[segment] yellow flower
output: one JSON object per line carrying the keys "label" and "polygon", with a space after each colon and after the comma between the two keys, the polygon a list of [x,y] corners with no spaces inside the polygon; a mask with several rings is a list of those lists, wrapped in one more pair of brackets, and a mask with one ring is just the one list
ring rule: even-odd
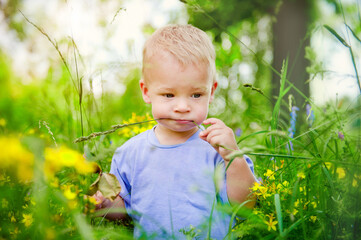
{"label": "yellow flower", "polygon": [[297,207],[298,207],[300,202],[298,198],[294,203],[294,206]]}
{"label": "yellow flower", "polygon": [[358,185],[358,181],[355,179],[353,179],[352,185],[353,187],[357,187]]}
{"label": "yellow flower", "polygon": [[274,173],[272,170],[268,169],[267,169],[266,173],[263,175],[269,178],[271,180],[275,180]]}
{"label": "yellow flower", "polygon": [[31,214],[23,214],[22,224],[23,222],[25,226],[28,227],[33,223],[33,218]]}
{"label": "yellow flower", "polygon": [[315,208],[317,207],[317,203],[313,201],[312,203],[311,201],[311,205],[314,207],[312,208]]}
{"label": "yellow flower", "polygon": [[92,196],[88,198],[90,204],[95,205],[99,204],[100,203],[100,199],[99,202],[94,196],[93,198]]}
{"label": "yellow flower", "polygon": [[0,121],[0,127],[5,127],[6,125],[6,120],[3,118],[1,118]]}
{"label": "yellow flower", "polygon": [[84,160],[82,161],[77,161],[75,165],[75,169],[76,169],[78,173],[83,174],[94,173],[98,166],[95,162],[89,162]]}
{"label": "yellow flower", "polygon": [[19,227],[14,227],[16,228],[12,231],[10,231],[10,234],[15,236],[14,237],[15,239],[16,235],[18,235],[21,231],[17,228]]}
{"label": "yellow flower", "polygon": [[58,188],[59,186],[59,179],[57,178],[53,178],[52,180],[51,178],[50,185],[50,186],[54,188]]}
{"label": "yellow flower", "polygon": [[277,185],[277,189],[280,190],[281,190],[288,187],[289,186],[289,182],[287,181],[282,182],[284,183],[280,183]]}
{"label": "yellow flower", "polygon": [[271,229],[275,231],[276,231],[276,225],[278,222],[279,221],[274,221],[274,217],[273,214],[269,214],[271,215],[267,215],[269,219],[267,220],[269,221],[264,221],[268,227],[268,231],[272,230]]}
{"label": "yellow flower", "polygon": [[78,202],[75,200],[70,200],[68,203],[68,207],[71,209],[76,209],[78,206]]}
{"label": "yellow flower", "polygon": [[285,180],[282,184],[283,184],[284,187],[288,187],[289,186],[289,182]]}
{"label": "yellow flower", "polygon": [[69,200],[72,200],[76,198],[77,194],[78,193],[74,192],[71,190],[72,186],[70,185],[66,185],[62,187],[63,193],[65,197]]}
{"label": "yellow flower", "polygon": [[317,219],[317,216],[310,216],[310,222],[311,220],[314,224]]}
{"label": "yellow flower", "polygon": [[336,170],[337,175],[338,173],[338,178],[341,179],[345,178],[346,173],[345,175],[345,169],[341,167],[338,167]]}
{"label": "yellow flower", "polygon": [[260,194],[258,194],[265,198],[269,197],[270,196],[272,195],[267,192],[268,190],[268,188],[263,186],[260,186],[259,188]]}
{"label": "yellow flower", "polygon": [[7,208],[8,207],[8,203],[9,203],[4,197],[2,200],[2,208]]}
{"label": "yellow flower", "polygon": [[280,168],[283,168],[284,164],[284,160],[280,160],[281,164]]}
{"label": "yellow flower", "polygon": [[124,124],[126,124],[141,123],[138,125],[133,125],[122,127],[118,133],[118,134],[123,136],[127,138],[129,138],[147,130],[152,128],[153,127],[155,122],[151,121],[150,122],[140,123],[141,122],[147,121],[148,120],[152,120],[152,119],[149,114],[146,114],[146,116],[138,116],[134,113],[132,113],[132,117],[126,121],[125,120],[121,123]]}
{"label": "yellow flower", "polygon": [[4,169],[11,174],[15,174],[17,178],[20,182],[26,183],[32,180],[33,174],[33,170],[34,158],[33,154],[24,148],[21,143],[19,139],[14,137],[6,137],[2,136],[0,139],[0,146],[4,146],[0,155],[0,169]]}
{"label": "yellow flower", "polygon": [[91,162],[86,161],[83,155],[76,151],[71,149],[64,146],[61,146],[57,148],[45,148],[45,158],[44,171],[47,177],[51,178],[55,177],[53,176],[64,167],[74,167],[78,173],[83,174],[94,172],[96,168],[96,164]]}
{"label": "yellow flower", "polygon": [[302,178],[300,179],[305,179],[306,176],[305,175],[303,171],[302,171],[298,173],[297,172],[297,177]]}
{"label": "yellow flower", "polygon": [[30,129],[27,133],[27,134],[32,135],[36,132],[35,131],[34,129]]}
{"label": "yellow flower", "polygon": [[330,162],[325,162],[325,164],[328,170],[334,165]]}
{"label": "yellow flower", "polygon": [[253,190],[252,191],[256,192],[259,188],[260,186],[261,185],[257,182],[255,182],[253,187],[249,188]]}

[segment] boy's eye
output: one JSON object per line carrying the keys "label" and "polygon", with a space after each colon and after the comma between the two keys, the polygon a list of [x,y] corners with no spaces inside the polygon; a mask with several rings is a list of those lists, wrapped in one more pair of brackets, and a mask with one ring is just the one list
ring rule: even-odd
{"label": "boy's eye", "polygon": [[165,94],[163,95],[167,98],[171,98],[174,97],[174,94]]}
{"label": "boy's eye", "polygon": [[192,96],[193,98],[197,98],[201,97],[201,94],[193,94]]}

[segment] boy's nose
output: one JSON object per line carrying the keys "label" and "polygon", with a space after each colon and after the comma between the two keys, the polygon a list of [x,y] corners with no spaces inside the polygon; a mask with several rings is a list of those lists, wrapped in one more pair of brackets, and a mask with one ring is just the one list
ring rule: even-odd
{"label": "boy's nose", "polygon": [[186,100],[183,100],[179,99],[176,104],[174,110],[177,112],[188,112],[190,111],[190,107]]}

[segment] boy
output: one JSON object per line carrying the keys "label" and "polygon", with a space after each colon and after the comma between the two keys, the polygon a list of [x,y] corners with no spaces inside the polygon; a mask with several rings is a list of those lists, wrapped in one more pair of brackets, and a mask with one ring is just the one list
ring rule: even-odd
{"label": "boy", "polygon": [[[184,238],[180,230],[188,230],[192,225],[201,230],[199,238],[206,238],[210,228],[211,238],[222,239],[226,236],[231,217],[213,208],[217,204],[241,203],[248,199],[249,189],[255,182],[252,161],[247,157],[234,159],[225,174],[225,168],[229,163],[228,155],[238,148],[233,132],[221,120],[213,118],[207,119],[208,107],[213,99],[217,84],[215,77],[215,52],[213,46],[206,33],[190,25],[170,25],[157,30],[146,42],[143,51],[143,79],[139,80],[144,101],[152,106],[152,115],[158,124],[152,129],[135,136],[115,151],[110,172],[116,176],[122,188],[118,198],[112,203],[108,200],[103,201],[98,207],[123,207],[133,219],[136,225],[134,235],[138,237],[145,233],[161,239]],[[215,182],[217,169],[221,169],[223,179]],[[108,218],[123,218],[124,214],[110,214]],[[198,128],[199,124],[212,125],[202,131]]]}

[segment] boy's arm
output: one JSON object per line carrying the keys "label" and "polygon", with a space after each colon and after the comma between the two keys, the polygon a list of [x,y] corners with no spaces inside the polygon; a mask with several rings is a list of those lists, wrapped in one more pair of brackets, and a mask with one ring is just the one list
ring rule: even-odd
{"label": "boy's arm", "polygon": [[[233,150],[239,150],[234,135],[233,131],[228,127],[220,120],[215,118],[211,118],[204,121],[203,124],[207,125],[210,124],[212,125],[200,133],[200,138],[210,143],[222,157],[224,159],[226,167],[228,167],[226,172],[227,190],[227,194],[230,201],[231,202],[241,203],[247,200],[252,199],[254,200],[245,205],[251,208],[255,205],[255,196],[250,195],[251,191],[250,189],[256,181],[255,178],[246,161],[243,157],[237,157],[231,163],[227,157]],[[221,147],[224,146],[225,148]]]}
{"label": "boy's arm", "polygon": [[[99,202],[96,206],[97,211],[100,213],[98,217],[104,217],[109,220],[119,220],[127,218],[127,214],[126,214],[124,201],[119,195],[112,201],[102,195],[100,191],[98,191],[92,196]],[[107,211],[104,213],[105,210],[109,210],[109,212]],[[111,210],[113,209],[114,211]]]}

